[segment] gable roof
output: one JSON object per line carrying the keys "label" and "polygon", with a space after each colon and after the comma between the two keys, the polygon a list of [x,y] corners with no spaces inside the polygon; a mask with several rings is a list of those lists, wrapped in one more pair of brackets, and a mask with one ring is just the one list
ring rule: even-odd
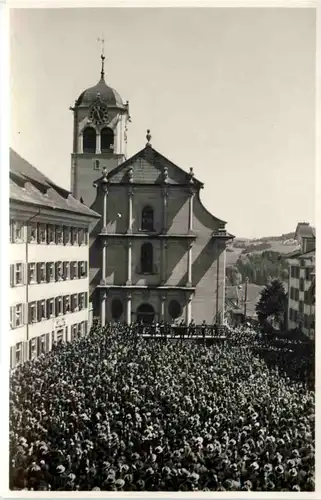
{"label": "gable roof", "polygon": [[159,184],[163,183],[164,168],[167,168],[168,172],[168,185],[192,184],[199,188],[203,187],[203,184],[192,175],[179,167],[149,145],[146,146],[146,147],[108,173],[108,180],[112,183],[128,182],[128,172],[131,166],[133,170],[133,175],[132,182],[140,184]]}
{"label": "gable roof", "polygon": [[20,203],[25,203],[48,208],[61,210],[95,218],[101,217],[95,212],[72,196],[69,191],[57,185],[14,151],[10,148],[10,169],[9,176],[10,200]]}
{"label": "gable roof", "polygon": [[298,223],[295,233],[295,238],[297,241],[298,237],[305,238],[315,238],[315,228],[311,227],[309,223],[305,222],[302,222]]}

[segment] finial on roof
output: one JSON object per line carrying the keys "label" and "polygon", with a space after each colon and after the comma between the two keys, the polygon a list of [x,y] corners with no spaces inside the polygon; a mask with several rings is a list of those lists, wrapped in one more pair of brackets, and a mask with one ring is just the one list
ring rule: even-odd
{"label": "finial on roof", "polygon": [[146,146],[151,146],[151,145],[150,141],[152,137],[150,133],[150,131],[148,128],[146,138],[148,142],[147,142]]}
{"label": "finial on roof", "polygon": [[104,38],[98,38],[97,41],[101,42],[102,46],[101,61],[101,79],[104,80],[104,74],[105,76],[104,67],[105,56],[104,53],[104,45],[105,41]]}

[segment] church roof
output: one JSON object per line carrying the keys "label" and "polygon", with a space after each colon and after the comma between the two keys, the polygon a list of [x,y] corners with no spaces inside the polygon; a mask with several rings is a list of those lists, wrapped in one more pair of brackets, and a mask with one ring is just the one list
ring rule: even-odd
{"label": "church roof", "polygon": [[97,98],[97,94],[99,94],[101,98],[107,105],[111,106],[115,106],[123,108],[125,107],[122,99],[120,95],[112,88],[107,85],[103,76],[98,83],[94,86],[83,91],[80,95],[76,101],[76,106],[90,106]]}
{"label": "church roof", "polygon": [[68,212],[76,213],[82,216],[87,216],[93,218],[101,217],[98,214],[72,196],[70,192],[65,189],[58,186],[14,151],[10,149],[10,170],[9,174],[10,180],[10,201],[40,206],[51,209],[56,209]]}
{"label": "church roof", "polygon": [[148,143],[146,147],[124,162],[117,167],[110,171],[107,177],[109,182],[113,183],[128,182],[131,174],[133,184],[160,184],[164,182],[164,176],[167,175],[167,185],[191,184],[199,188],[203,188],[203,183],[196,179],[192,171],[189,173],[173,163],[149,145]]}

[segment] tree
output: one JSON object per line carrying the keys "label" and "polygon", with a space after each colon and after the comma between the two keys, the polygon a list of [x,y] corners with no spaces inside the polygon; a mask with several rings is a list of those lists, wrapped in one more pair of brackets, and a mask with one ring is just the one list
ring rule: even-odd
{"label": "tree", "polygon": [[259,301],[256,306],[256,310],[260,324],[263,324],[267,321],[273,320],[279,323],[283,323],[284,316],[286,308],[287,299],[286,298],[286,293],[282,282],[276,279],[275,279],[263,289],[260,293],[261,296]]}

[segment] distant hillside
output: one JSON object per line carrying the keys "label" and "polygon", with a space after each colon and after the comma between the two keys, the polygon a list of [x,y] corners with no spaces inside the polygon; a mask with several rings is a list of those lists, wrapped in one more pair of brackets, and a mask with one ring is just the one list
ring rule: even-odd
{"label": "distant hillside", "polygon": [[226,273],[228,285],[238,285],[248,278],[250,283],[260,286],[265,286],[271,280],[277,278],[286,283],[288,276],[288,261],[283,257],[299,248],[297,242],[294,238],[295,233],[291,232],[278,236],[264,237],[257,239],[236,238],[228,245],[226,256]]}
{"label": "distant hillside", "polygon": [[248,255],[260,253],[267,251],[275,252],[279,254],[287,254],[292,252],[298,248],[297,242],[293,239],[295,233],[291,232],[278,236],[264,237],[257,239],[235,238],[233,242],[230,243],[227,249],[226,262],[227,267],[235,265],[241,255]]}

